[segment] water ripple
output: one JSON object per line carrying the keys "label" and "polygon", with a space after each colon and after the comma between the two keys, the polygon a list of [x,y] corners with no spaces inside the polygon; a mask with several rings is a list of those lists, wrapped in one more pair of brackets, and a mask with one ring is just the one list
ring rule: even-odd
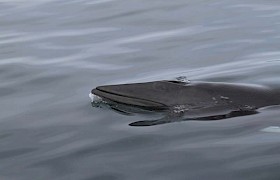
{"label": "water ripple", "polygon": [[99,33],[109,32],[117,30],[116,28],[92,28],[94,29],[75,30],[67,30],[51,32],[40,32],[33,34],[22,33],[12,32],[8,32],[6,35],[5,33],[1,36],[6,38],[9,37],[9,39],[5,40],[0,40],[0,45],[2,44],[17,43],[22,42],[27,43],[30,41],[35,41],[39,40],[41,41],[46,39],[62,37],[69,37],[85,35],[90,35],[94,34]]}

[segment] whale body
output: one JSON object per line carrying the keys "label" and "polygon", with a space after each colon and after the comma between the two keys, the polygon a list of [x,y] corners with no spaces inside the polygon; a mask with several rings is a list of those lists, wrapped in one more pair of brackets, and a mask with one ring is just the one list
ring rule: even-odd
{"label": "whale body", "polygon": [[124,84],[99,86],[92,90],[91,93],[100,97],[109,103],[114,103],[127,105],[151,111],[165,111],[167,115],[163,118],[159,120],[149,121],[141,121],[133,123],[130,125],[139,126],[145,126],[161,124],[176,121],[179,119],[190,120],[216,120],[239,116],[248,115],[257,113],[256,109],[263,107],[280,104],[280,93],[266,86],[217,82],[202,82],[198,81],[189,83],[178,81],[170,81],[164,80],[162,81],[157,81],[140,83]]}

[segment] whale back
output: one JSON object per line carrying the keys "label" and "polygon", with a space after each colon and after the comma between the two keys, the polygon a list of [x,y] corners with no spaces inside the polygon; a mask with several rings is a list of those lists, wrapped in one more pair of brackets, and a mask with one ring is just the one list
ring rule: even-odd
{"label": "whale back", "polygon": [[[99,91],[105,92],[109,95],[119,96],[117,102],[130,105],[129,104],[133,105],[133,101],[142,101],[141,105],[149,107],[150,103],[151,102],[164,105],[164,106],[172,108],[178,106],[183,105],[187,108],[191,109],[195,109],[218,108],[223,109],[222,107],[229,109],[235,109],[248,106],[249,107],[258,108],[271,105],[275,105],[280,103],[280,99],[273,90],[267,87],[255,85],[223,83],[207,82],[199,82],[185,83],[174,81],[156,81],[152,82],[126,84],[102,86],[95,88]],[[144,105],[146,101],[148,105]]]}

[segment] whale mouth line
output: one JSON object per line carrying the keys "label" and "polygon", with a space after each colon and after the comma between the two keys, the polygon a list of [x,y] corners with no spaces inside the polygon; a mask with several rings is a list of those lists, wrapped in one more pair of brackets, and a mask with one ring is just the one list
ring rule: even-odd
{"label": "whale mouth line", "polygon": [[107,87],[109,88],[103,87],[98,87],[94,89],[93,89],[91,93],[100,97],[104,99],[104,101],[111,101],[113,102],[131,106],[142,107],[140,108],[151,110],[165,110],[169,108],[164,104],[160,103],[154,101],[141,98],[139,98],[127,95],[120,94],[113,92],[112,93],[109,89],[110,86]]}

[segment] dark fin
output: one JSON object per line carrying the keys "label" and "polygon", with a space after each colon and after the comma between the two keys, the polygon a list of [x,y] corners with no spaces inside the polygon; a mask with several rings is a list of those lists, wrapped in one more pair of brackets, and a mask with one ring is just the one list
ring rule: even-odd
{"label": "dark fin", "polygon": [[178,121],[181,121],[182,120],[181,117],[174,117],[169,115],[171,114],[168,114],[168,115],[162,118],[155,120],[148,120],[138,121],[128,124],[131,126],[152,126],[157,125],[170,123]]}
{"label": "dark fin", "polygon": [[177,117],[167,116],[157,120],[148,120],[138,121],[128,124],[131,126],[135,126],[139,127],[144,126],[151,126],[164,124],[176,122],[181,121],[186,121],[190,120],[199,121],[206,121],[221,120],[236,117],[240,116],[244,116],[251,115],[259,113],[258,111],[253,110],[251,111],[233,111],[227,114],[211,116],[202,117],[190,118],[185,118],[183,119],[179,117],[179,118]]}
{"label": "dark fin", "polygon": [[199,121],[208,120],[221,120],[235,117],[244,116],[253,115],[259,113],[259,112],[255,110],[251,110],[245,111],[246,110],[243,110],[239,111],[233,111],[227,114],[221,115],[209,116],[205,117],[189,118],[183,119],[186,120],[201,120]]}
{"label": "dark fin", "polygon": [[145,126],[151,126],[163,124],[169,123],[172,121],[168,122],[161,119],[159,120],[149,120],[137,121],[129,124],[129,126],[138,126],[136,127]]}

